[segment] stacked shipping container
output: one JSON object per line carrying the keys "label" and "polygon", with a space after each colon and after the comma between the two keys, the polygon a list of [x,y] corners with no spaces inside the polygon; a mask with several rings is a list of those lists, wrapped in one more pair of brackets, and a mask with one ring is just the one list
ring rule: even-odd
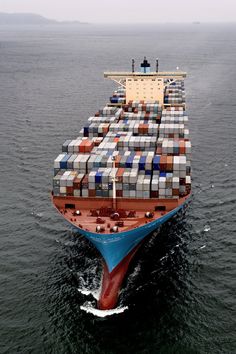
{"label": "stacked shipping container", "polygon": [[[125,104],[125,91],[122,87],[113,93],[111,103],[123,103],[122,107],[107,106],[97,112],[94,117],[90,117],[87,124],[79,133],[79,137],[65,142],[62,147],[62,153],[55,159],[54,164],[53,192],[55,196],[96,197],[111,198],[113,194],[113,182],[115,177],[117,198],[178,198],[190,192],[191,186],[191,167],[190,163],[191,155],[191,144],[189,140],[189,132],[187,128],[188,118],[182,106],[162,108],[157,102],[131,101]],[[165,102],[171,104],[184,103],[184,87],[182,81],[177,81],[168,86],[165,91]],[[112,167],[115,159],[115,168]]]}

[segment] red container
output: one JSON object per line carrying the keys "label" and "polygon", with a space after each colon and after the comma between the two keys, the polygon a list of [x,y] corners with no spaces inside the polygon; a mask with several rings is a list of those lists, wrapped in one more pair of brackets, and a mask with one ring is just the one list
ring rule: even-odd
{"label": "red container", "polygon": [[82,186],[84,189],[88,188],[88,175],[86,174],[83,179],[82,182]]}
{"label": "red container", "polygon": [[186,185],[186,181],[185,178],[180,178],[180,180],[179,181],[181,186],[182,186]]}
{"label": "red container", "polygon": [[96,190],[89,190],[88,193],[89,197],[96,197]]}
{"label": "red container", "polygon": [[151,198],[158,198],[158,194],[159,196],[158,191],[151,191],[150,196],[151,194]]}
{"label": "red container", "polygon": [[116,192],[116,196],[119,197],[121,197],[122,199],[123,195],[123,191],[121,190],[117,190]]}
{"label": "red container", "polygon": [[179,189],[172,189],[172,195],[175,196],[179,196]]}
{"label": "red container", "polygon": [[76,189],[80,189],[81,185],[81,179],[77,178],[76,177],[73,183],[73,188]]}

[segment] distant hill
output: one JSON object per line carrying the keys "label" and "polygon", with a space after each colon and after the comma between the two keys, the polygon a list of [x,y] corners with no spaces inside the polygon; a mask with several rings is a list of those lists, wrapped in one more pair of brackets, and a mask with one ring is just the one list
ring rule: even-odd
{"label": "distant hill", "polygon": [[58,24],[66,24],[64,25],[73,24],[86,24],[78,21],[59,21],[48,19],[40,15],[28,13],[10,13],[12,14],[6,13],[0,13],[0,25],[37,25]]}

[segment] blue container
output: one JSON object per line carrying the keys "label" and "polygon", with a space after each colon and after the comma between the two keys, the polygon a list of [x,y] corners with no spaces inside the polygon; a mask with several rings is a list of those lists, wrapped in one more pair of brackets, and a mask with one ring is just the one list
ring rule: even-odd
{"label": "blue container", "polygon": [[152,173],[152,171],[150,170],[145,170],[145,175],[151,175]]}
{"label": "blue container", "polygon": [[166,177],[166,173],[164,172],[160,172],[160,177]]}
{"label": "blue container", "polygon": [[178,142],[176,142],[174,141],[173,151],[174,155],[178,155],[179,153],[179,146]]}
{"label": "blue container", "polygon": [[139,170],[145,170],[146,157],[145,156],[141,156],[139,162]]}
{"label": "blue container", "polygon": [[67,169],[67,163],[68,159],[73,155],[71,154],[66,154],[64,158],[60,161],[60,169]]}
{"label": "blue container", "polygon": [[89,133],[89,127],[84,127],[84,136],[87,137],[88,137]]}
{"label": "blue container", "polygon": [[95,168],[99,168],[100,166],[100,160],[99,155],[95,160],[94,162],[94,166]]}
{"label": "blue container", "polygon": [[102,190],[96,190],[96,197],[102,197]]}
{"label": "blue container", "polygon": [[102,197],[106,198],[109,197],[109,191],[107,190],[102,190]]}
{"label": "blue container", "polygon": [[95,183],[101,183],[102,181],[102,173],[101,172],[97,172],[95,176]]}
{"label": "blue container", "polygon": [[132,168],[133,162],[133,156],[129,156],[126,161],[126,168]]}
{"label": "blue container", "polygon": [[160,156],[154,156],[153,161],[153,168],[156,172],[158,170],[159,172],[160,168]]}

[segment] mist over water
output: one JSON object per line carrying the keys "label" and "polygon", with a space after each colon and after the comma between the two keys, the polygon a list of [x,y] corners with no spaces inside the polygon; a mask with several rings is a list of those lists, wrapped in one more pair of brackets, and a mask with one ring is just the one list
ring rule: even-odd
{"label": "mist over water", "polygon": [[[0,260],[0,353],[214,353],[234,353],[236,349],[235,333],[236,323],[235,287],[236,283],[235,251],[236,215],[235,207],[236,167],[235,159],[236,71],[235,65],[236,45],[236,25],[163,25],[159,26],[130,26],[114,27],[104,26],[64,27],[52,26],[25,28],[0,27],[0,100],[1,196],[0,213],[1,235]],[[83,310],[96,306],[94,296],[100,285],[101,263],[97,251],[81,236],[73,232],[51,205],[50,194],[54,158],[59,154],[62,142],[75,136],[90,116],[106,103],[115,85],[111,82],[103,80],[103,70],[130,70],[132,57],[139,64],[145,55],[154,64],[157,56],[160,61],[160,70],[173,70],[177,67],[189,73],[185,83],[189,123],[193,148],[193,195],[188,208],[163,227],[159,235],[150,237],[137,255],[129,271],[129,276],[122,289],[118,306],[123,312],[102,318]]]}

